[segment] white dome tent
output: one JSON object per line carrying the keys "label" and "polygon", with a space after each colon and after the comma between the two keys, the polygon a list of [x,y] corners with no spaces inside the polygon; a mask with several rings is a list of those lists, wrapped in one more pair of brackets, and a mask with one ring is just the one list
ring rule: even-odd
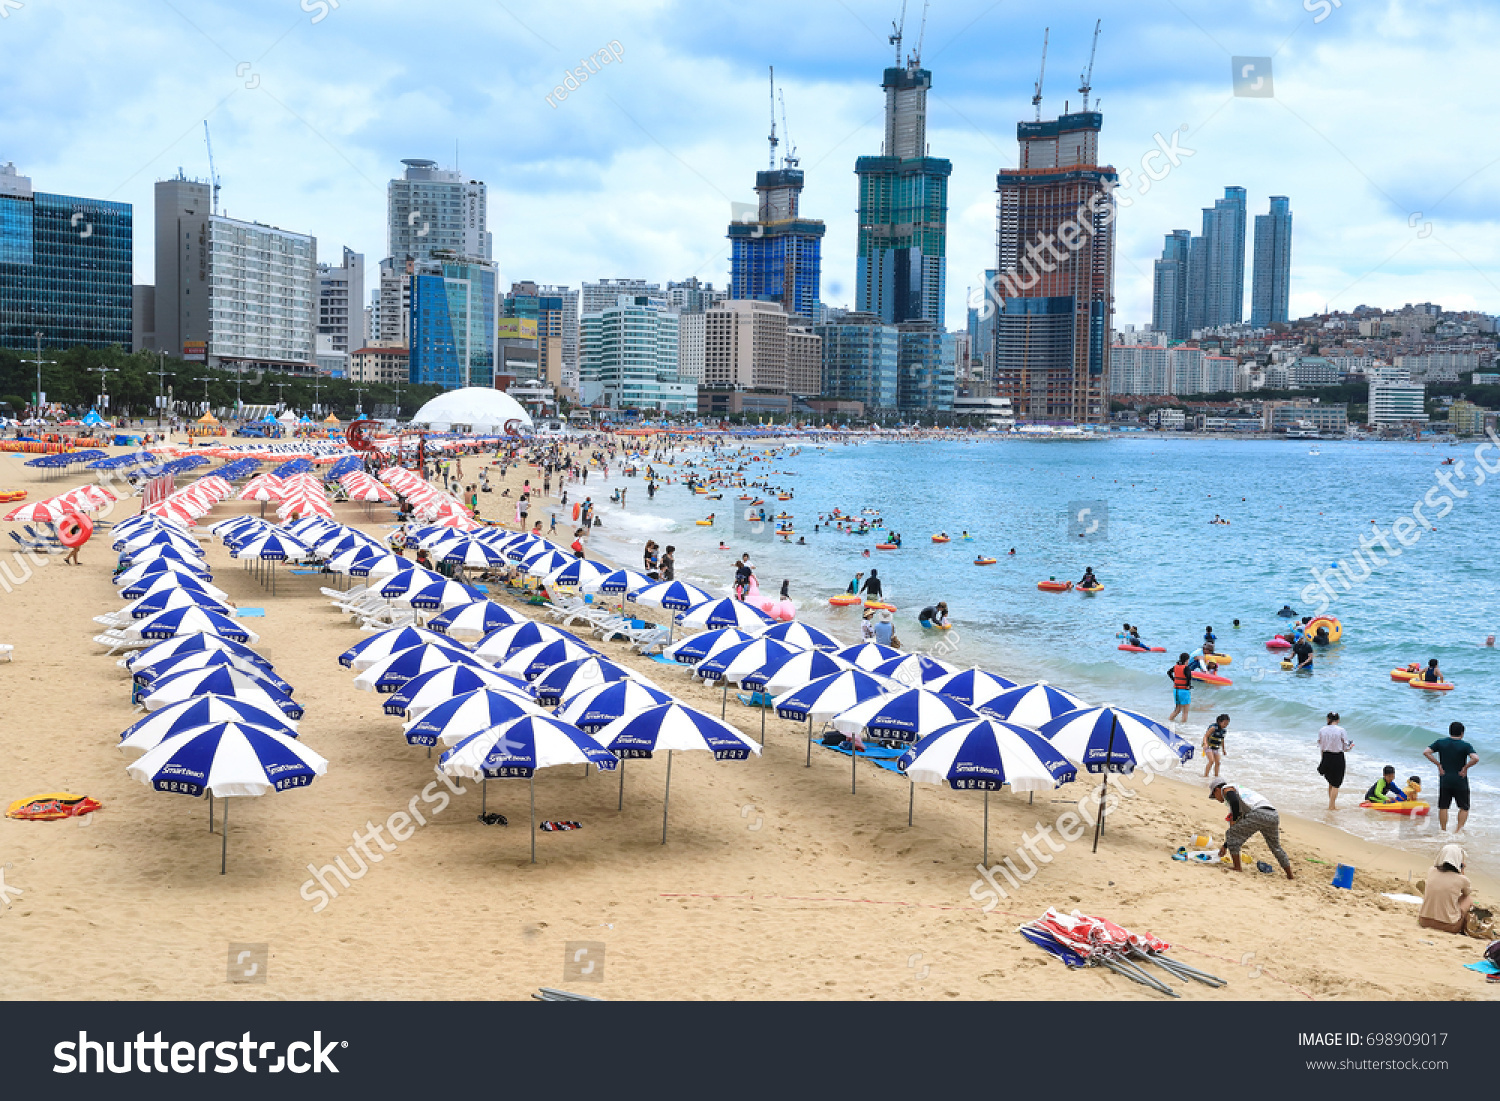
{"label": "white dome tent", "polygon": [[455,432],[489,435],[523,431],[533,428],[532,418],[516,400],[504,392],[488,387],[466,387],[444,393],[423,405],[413,416],[411,422],[412,426],[425,426],[436,432]]}

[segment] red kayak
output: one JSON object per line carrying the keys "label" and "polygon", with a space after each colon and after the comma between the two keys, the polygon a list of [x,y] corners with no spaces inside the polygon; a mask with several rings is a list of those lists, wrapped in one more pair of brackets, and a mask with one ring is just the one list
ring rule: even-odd
{"label": "red kayak", "polygon": [[1126,644],[1127,645],[1121,645],[1116,649],[1123,651],[1140,653],[1145,652],[1152,652],[1161,653],[1165,652],[1164,648],[1158,647],[1148,648],[1135,646]]}

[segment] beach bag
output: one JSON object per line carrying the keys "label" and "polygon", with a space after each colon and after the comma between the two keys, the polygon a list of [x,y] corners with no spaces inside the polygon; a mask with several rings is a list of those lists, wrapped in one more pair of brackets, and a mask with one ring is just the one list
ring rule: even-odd
{"label": "beach bag", "polygon": [[[1495,935],[1493,911],[1483,907],[1473,906],[1468,913],[1465,922],[1465,933],[1469,936],[1477,939],[1492,940]],[[1496,949],[1493,943],[1486,951],[1486,957],[1490,958],[1490,953]]]}

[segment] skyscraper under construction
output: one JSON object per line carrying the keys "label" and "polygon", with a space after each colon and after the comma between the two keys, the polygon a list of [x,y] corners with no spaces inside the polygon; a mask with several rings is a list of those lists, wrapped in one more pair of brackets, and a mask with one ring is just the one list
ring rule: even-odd
{"label": "skyscraper under construction", "polygon": [[1083,110],[1044,121],[1040,119],[1041,80],[1037,85],[1038,120],[1018,123],[1018,168],[997,173],[997,275],[989,308],[996,309],[994,360],[995,396],[1009,398],[1018,419],[1045,422],[1099,423],[1108,419],[1108,362],[1113,309],[1114,205],[1111,192],[1118,179],[1113,167],[1099,163],[1098,144],[1103,114],[1087,108],[1092,59],[1082,81]]}
{"label": "skyscraper under construction", "polygon": [[878,316],[886,323],[924,321],[943,326],[946,273],[946,223],[948,179],[953,169],[950,160],[930,157],[926,140],[926,96],[932,82],[931,72],[920,66],[920,44],[902,65],[900,26],[890,38],[895,45],[897,66],[884,69],[883,86],[886,97],[883,155],[858,157],[855,168],[859,181],[856,310]]}

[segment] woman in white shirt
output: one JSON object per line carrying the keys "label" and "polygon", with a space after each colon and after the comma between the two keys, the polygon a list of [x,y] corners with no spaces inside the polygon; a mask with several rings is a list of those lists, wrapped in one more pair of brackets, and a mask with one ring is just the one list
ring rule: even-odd
{"label": "woman in white shirt", "polygon": [[1354,745],[1339,722],[1340,716],[1335,712],[1328,712],[1327,723],[1319,732],[1318,741],[1321,757],[1317,772],[1324,777],[1328,785],[1329,811],[1336,809],[1336,799],[1344,778],[1346,761],[1345,755]]}

